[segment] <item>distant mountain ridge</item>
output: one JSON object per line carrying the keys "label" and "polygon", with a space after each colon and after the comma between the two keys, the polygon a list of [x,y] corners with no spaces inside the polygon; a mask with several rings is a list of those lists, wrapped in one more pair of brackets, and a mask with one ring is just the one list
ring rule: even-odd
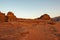
{"label": "distant mountain ridge", "polygon": [[52,18],[54,21],[60,21],[60,16]]}

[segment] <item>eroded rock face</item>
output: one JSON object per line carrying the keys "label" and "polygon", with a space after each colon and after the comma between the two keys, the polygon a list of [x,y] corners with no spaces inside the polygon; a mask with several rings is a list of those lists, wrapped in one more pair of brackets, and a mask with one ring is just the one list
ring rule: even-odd
{"label": "eroded rock face", "polygon": [[16,16],[13,14],[15,13],[9,12],[8,13],[6,16],[5,13],[0,12],[0,22],[10,22],[8,21],[12,22],[10,21],[16,21]]}
{"label": "eroded rock face", "polygon": [[46,20],[50,20],[51,19],[49,15],[47,14],[45,14],[40,17],[40,18]]}
{"label": "eroded rock face", "polygon": [[47,20],[51,20],[50,16],[47,14],[42,15],[40,18],[37,19]]}
{"label": "eroded rock face", "polygon": [[0,22],[4,22],[5,20],[5,14],[1,12],[0,13]]}
{"label": "eroded rock face", "polygon": [[7,17],[8,21],[16,21],[16,15],[15,17],[14,13],[10,12],[8,12]]}

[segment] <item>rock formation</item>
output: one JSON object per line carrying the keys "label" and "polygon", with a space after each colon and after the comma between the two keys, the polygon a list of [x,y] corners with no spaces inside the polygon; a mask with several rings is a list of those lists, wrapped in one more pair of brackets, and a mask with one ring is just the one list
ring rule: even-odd
{"label": "rock formation", "polygon": [[50,16],[47,14],[45,14],[40,17],[36,19],[48,20],[51,20]]}
{"label": "rock formation", "polygon": [[[13,12],[8,12],[6,16],[4,13],[0,12],[0,22],[6,22],[17,21],[17,19]],[[45,14],[40,17],[36,19],[48,20],[52,20],[48,14]]]}
{"label": "rock formation", "polygon": [[40,19],[46,20],[50,20],[51,19],[49,15],[47,14],[45,14],[41,16]]}
{"label": "rock formation", "polygon": [[16,15],[15,17],[14,13],[10,12],[9,11],[7,15],[5,15],[5,13],[0,12],[0,22],[7,22],[16,21]]}
{"label": "rock formation", "polygon": [[0,22],[4,22],[5,20],[5,14],[1,12],[0,13]]}
{"label": "rock formation", "polygon": [[10,12],[8,12],[7,17],[8,21],[16,21],[16,15],[15,17],[14,13]]}

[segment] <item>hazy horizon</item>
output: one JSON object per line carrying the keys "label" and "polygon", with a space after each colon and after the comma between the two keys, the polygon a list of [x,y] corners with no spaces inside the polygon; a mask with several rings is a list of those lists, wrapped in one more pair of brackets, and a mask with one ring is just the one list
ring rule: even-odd
{"label": "hazy horizon", "polygon": [[19,18],[36,18],[44,14],[47,14],[51,16],[51,17],[60,16],[60,0],[0,0],[0,11],[6,13],[10,11],[11,11]]}

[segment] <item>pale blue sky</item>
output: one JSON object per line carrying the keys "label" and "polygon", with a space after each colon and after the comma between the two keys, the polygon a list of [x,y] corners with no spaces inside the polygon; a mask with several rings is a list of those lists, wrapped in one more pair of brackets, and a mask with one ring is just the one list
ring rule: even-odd
{"label": "pale blue sky", "polygon": [[35,18],[39,17],[44,14],[46,13],[50,15],[51,17],[60,16],[60,0],[0,0],[0,11],[6,13],[9,11],[12,11],[17,17],[22,18]]}

